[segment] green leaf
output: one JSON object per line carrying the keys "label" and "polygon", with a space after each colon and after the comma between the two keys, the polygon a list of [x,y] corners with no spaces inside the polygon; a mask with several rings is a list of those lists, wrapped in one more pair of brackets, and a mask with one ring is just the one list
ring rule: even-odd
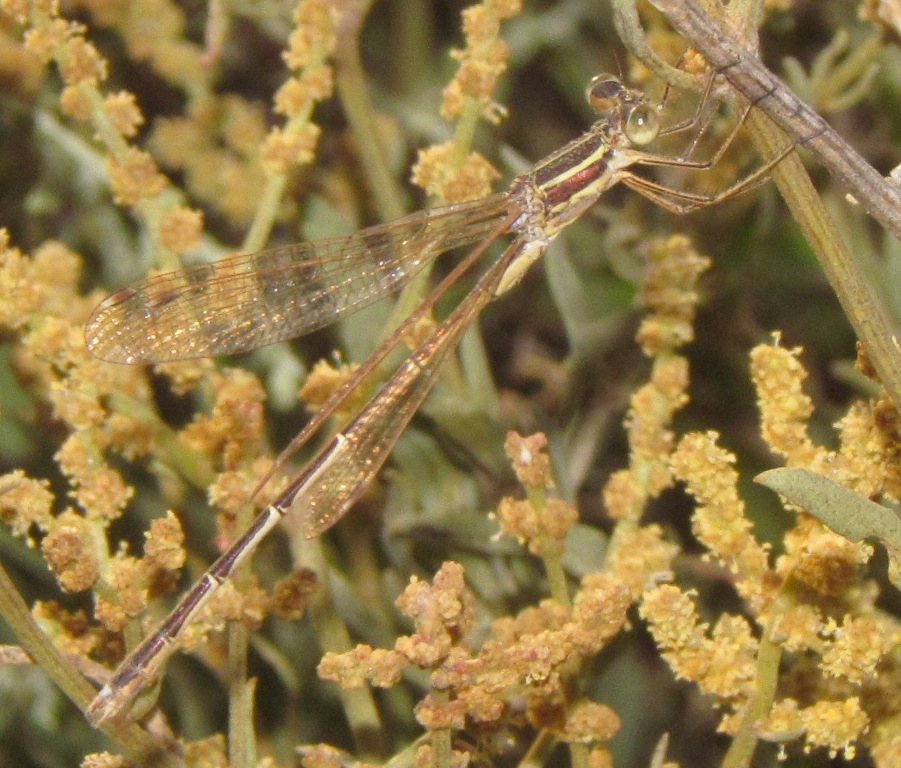
{"label": "green leaf", "polygon": [[901,590],[901,516],[895,511],[874,502],[842,486],[831,479],[802,468],[779,468],[763,472],[755,477],[755,481],[779,493],[792,503],[804,509],[837,533],[852,541],[875,540],[885,546],[889,559],[889,577],[894,585]]}

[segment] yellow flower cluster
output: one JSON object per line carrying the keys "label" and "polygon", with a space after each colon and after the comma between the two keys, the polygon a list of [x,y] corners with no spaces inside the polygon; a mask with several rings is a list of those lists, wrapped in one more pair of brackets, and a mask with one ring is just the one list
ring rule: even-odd
{"label": "yellow flower cluster", "polygon": [[432,197],[444,203],[452,203],[484,197],[491,193],[491,183],[501,176],[490,162],[477,152],[469,153],[461,163],[456,163],[458,148],[454,142],[447,142],[421,150],[411,175],[412,181],[427,192]]}
{"label": "yellow flower cluster", "polygon": [[526,545],[531,553],[545,558],[550,568],[556,568],[553,564],[564,550],[566,536],[578,520],[578,513],[574,506],[559,499],[546,497],[546,491],[554,487],[549,458],[546,452],[547,438],[541,433],[525,438],[511,431],[505,442],[505,450],[518,480],[527,488],[527,498],[521,501],[507,496],[498,505],[497,516],[502,532],[517,539],[521,545]]}
{"label": "yellow flower cluster", "polygon": [[[300,391],[300,398],[314,411],[319,410],[333,394],[337,392],[354,374],[359,366],[355,364],[341,364],[337,366],[326,360],[321,360],[314,365]],[[343,423],[363,406],[369,395],[366,386],[360,386],[341,406],[340,410],[336,411],[334,415],[338,423]]]}
{"label": "yellow flower cluster", "polygon": [[[692,341],[699,277],[709,264],[684,237],[650,243],[647,275],[639,299],[647,312],[636,337],[651,365],[647,383],[632,394],[626,419],[629,465],[611,476],[602,496],[613,525],[608,551],[589,566],[574,560],[602,535],[580,523],[575,505],[556,497],[546,437],[509,434],[505,448],[522,491],[497,503],[497,524],[513,568],[531,568],[540,557],[550,595],[506,616],[488,615],[461,564],[447,561],[429,582],[413,576],[395,604],[413,628],[384,648],[362,645],[323,657],[318,672],[347,690],[394,686],[409,676],[429,686],[414,712],[427,737],[404,757],[420,766],[465,767],[468,757],[452,732],[470,728],[485,744],[500,745],[527,727],[566,745],[579,768],[613,766],[606,744],[621,728],[618,713],[579,690],[580,672],[628,626],[628,612],[635,603],[675,677],[690,681],[723,711],[721,729],[739,739],[764,739],[851,756],[864,744],[882,768],[899,766],[900,623],[882,607],[877,583],[867,573],[874,546],[851,542],[801,513],[781,538],[762,543],[740,492],[742,463],[709,431],[678,436],[673,419],[688,401],[689,369],[681,348]],[[0,327],[10,343],[9,364],[40,417],[58,433],[55,482],[17,470],[0,476],[0,521],[40,553],[63,593],[94,591],[94,615],[38,601],[27,612],[62,651],[111,664],[146,631],[148,608],[156,597],[173,591],[187,556],[181,519],[168,510],[149,522],[140,557],[108,534],[135,494],[123,465],[138,462],[150,484],[178,511],[199,488],[220,511],[215,546],[221,550],[245,528],[249,499],[271,471],[262,386],[256,376],[204,362],[158,366],[172,393],[205,408],[184,426],[173,427],[156,402],[161,385],[137,369],[100,364],[85,351],[81,327],[95,298],[77,299],[82,260],[57,243],[47,243],[26,257],[0,231]],[[23,29],[13,65],[0,40],[0,73],[17,69],[17,89],[35,88],[43,66],[54,64],[63,83],[58,100],[63,114],[86,123],[105,151],[100,162],[116,202],[133,207],[167,259],[197,246],[204,217],[184,205],[156,163],[180,173],[189,192],[234,226],[256,220],[264,197],[274,218],[291,209],[281,196],[289,172],[312,158],[320,134],[310,114],[335,86],[329,60],[340,41],[343,4],[332,0],[303,0],[296,6],[284,61],[292,72],[272,100],[285,123],[269,131],[264,107],[214,88],[215,45],[204,49],[187,39],[185,14],[174,0],[150,0],[145,4],[82,0],[83,13],[116,33],[131,60],[149,67],[185,98],[183,114],[148,121],[131,92],[105,90],[111,69],[82,24],[67,20],[54,0],[0,0],[0,5]],[[838,447],[829,451],[813,439],[800,352],[776,344],[757,347],[750,356],[764,443],[787,464],[821,473],[867,498],[901,498],[901,418],[888,400],[854,404],[837,425]],[[460,69],[443,96],[442,115],[458,122],[455,140],[423,151],[414,178],[433,196],[450,202],[487,195],[498,173],[469,147],[476,120],[497,121],[503,112],[492,99],[509,52],[498,36],[501,21],[520,11],[519,0],[486,0],[464,12],[465,49],[453,52]],[[268,590],[245,572],[219,589],[181,640],[191,650],[229,623],[257,628],[269,614],[296,620],[326,581],[301,567]],[[678,482],[696,502],[690,528],[704,556],[683,555],[665,527],[642,521],[652,502]],[[706,618],[702,592],[683,584],[699,574],[731,585],[742,610]],[[187,764],[226,766],[230,759],[222,736],[182,746]],[[304,391],[312,402],[324,402],[353,370],[318,367]],[[318,746],[302,752],[306,768],[335,768],[351,761],[339,750]],[[84,766],[115,768],[123,759],[103,752],[87,757]],[[339,542],[350,552],[358,545],[353,530]]]}
{"label": "yellow flower cluster", "polygon": [[772,596],[768,570],[768,550],[754,538],[751,524],[745,516],[745,507],[737,492],[738,473],[732,468],[736,458],[717,445],[715,433],[691,433],[682,439],[671,457],[671,467],[676,476],[686,484],[688,491],[699,503],[692,517],[693,531],[700,542],[734,574],[736,590],[756,609],[760,610]]}
{"label": "yellow flower cluster", "polygon": [[413,182],[425,190],[432,198],[441,203],[451,203],[483,197],[490,193],[490,183],[501,176],[487,159],[470,149],[475,123],[481,118],[496,125],[504,112],[492,99],[498,78],[505,71],[508,54],[507,46],[498,36],[501,21],[521,12],[521,0],[485,0],[464,10],[462,19],[467,48],[451,53],[460,63],[457,73],[445,89],[441,113],[447,120],[458,120],[457,131],[453,141],[421,150],[411,176]]}
{"label": "yellow flower cluster", "polygon": [[[318,667],[320,676],[351,690],[368,682],[379,687],[392,687],[411,666],[428,672],[432,690],[416,706],[416,719],[433,737],[416,760],[426,760],[438,747],[441,733],[463,729],[468,722],[476,723],[481,731],[502,734],[515,723],[524,698],[526,720],[536,728],[547,728],[593,764],[609,765],[609,754],[603,744],[619,731],[619,719],[609,707],[584,699],[571,699],[569,683],[583,661],[597,654],[622,628],[632,599],[628,587],[615,575],[596,573],[584,576],[571,600],[565,582],[558,597],[553,573],[549,573],[555,597],[493,622],[489,638],[476,651],[468,644],[476,624],[476,603],[465,586],[462,566],[449,561],[440,568],[431,585],[414,578],[396,602],[400,611],[414,622],[414,633],[398,638],[392,649],[377,649],[363,644],[346,653],[327,653]],[[523,437],[510,433],[505,446],[519,480],[525,484],[529,498],[523,502],[503,501],[498,516],[504,529],[513,524],[512,535],[518,535],[516,525],[536,528],[521,535],[530,541],[530,549],[541,555],[549,569],[558,568],[566,532],[575,522],[575,511],[566,504],[565,524],[555,528],[554,501],[543,497],[553,484],[544,435]],[[534,503],[543,506],[540,515],[534,507],[526,517],[532,522],[509,522],[504,506],[530,506]]]}
{"label": "yellow flower cluster", "polygon": [[[756,540],[737,489],[736,457],[717,445],[716,433],[685,435],[671,456],[672,471],[699,503],[692,517],[692,529],[711,557],[727,568],[735,586],[765,638],[757,640],[746,617],[723,615],[712,630],[698,619],[691,592],[667,584],[648,591],[640,608],[674,673],[696,683],[728,710],[721,727],[732,734],[748,730],[785,742],[803,735],[806,749],[820,747],[852,757],[857,741],[864,740],[873,752],[886,754],[896,747],[897,696],[886,693],[883,681],[898,676],[897,651],[901,642],[901,625],[876,607],[876,590],[864,580],[863,568],[872,554],[871,546],[850,542],[804,513],[784,536],[781,553],[772,564],[769,548]],[[895,474],[881,471],[889,459],[879,449],[894,444],[881,437],[873,406],[855,404],[840,424],[841,446],[836,452],[817,446],[807,433],[806,421],[814,409],[801,386],[806,373],[799,361],[800,350],[787,350],[778,344],[758,346],[751,354],[751,367],[761,411],[761,433],[775,453],[869,494],[883,493]],[[762,688],[760,681],[772,677],[786,679],[777,699],[775,687]],[[757,722],[744,716],[752,707],[762,714]],[[777,653],[763,652],[763,641]]]}
{"label": "yellow flower cluster", "polygon": [[337,42],[337,26],[340,19],[340,9],[326,0],[302,0],[294,11],[295,28],[289,39],[289,47],[282,56],[290,69],[300,71],[299,75],[291,78],[282,85],[275,97],[275,109],[289,119],[283,127],[272,129],[262,143],[261,156],[263,167],[270,176],[287,173],[295,164],[307,164],[312,160],[319,133],[318,126],[310,122],[314,105],[332,94],[333,86],[333,72],[325,62],[333,52]]}
{"label": "yellow flower cluster", "polygon": [[130,763],[124,756],[116,755],[106,752],[102,753],[94,753],[88,756],[82,761],[81,768],[129,768]]}
{"label": "yellow flower cluster", "polygon": [[[198,416],[176,434],[158,415],[146,374],[138,367],[106,365],[92,358],[84,347],[82,324],[96,298],[76,298],[81,260],[57,243],[47,243],[30,258],[10,246],[6,232],[0,230],[0,323],[19,340],[10,363],[39,399],[48,405],[57,424],[70,431],[54,457],[69,486],[68,500],[56,497],[46,480],[30,478],[19,469],[0,478],[0,516],[13,533],[31,543],[38,537],[43,557],[64,593],[95,590],[94,626],[77,614],[36,602],[31,611],[62,650],[115,658],[123,649],[107,634],[137,629],[150,600],[177,588],[177,573],[185,563],[184,536],[180,522],[171,511],[151,521],[141,557],[131,556],[125,546],[108,541],[108,525],[122,514],[134,491],[110,462],[115,455],[156,465],[162,483],[173,470],[206,487],[225,512],[220,522],[226,540],[235,537],[233,511],[242,508],[272,463],[263,453],[263,390],[256,378],[240,370],[217,371],[209,363],[189,366],[188,376],[179,378],[173,365],[167,369],[182,392],[202,386],[214,402],[209,416]],[[186,643],[195,648],[209,632],[221,630],[227,621],[240,621],[256,627],[271,610],[296,615],[303,608],[296,591],[289,595],[286,582],[274,598],[249,581],[239,591],[231,584],[221,590],[186,636]]]}
{"label": "yellow flower cluster", "polygon": [[24,26],[23,47],[45,64],[55,62],[64,83],[59,102],[64,112],[75,119],[90,122],[96,130],[96,137],[107,149],[106,163],[111,189],[116,202],[133,207],[149,224],[151,234],[165,253],[180,253],[195,247],[199,240],[201,215],[197,212],[184,208],[165,195],[169,185],[149,153],[128,144],[145,120],[134,95],[124,91],[104,94],[100,86],[108,78],[108,64],[93,44],[86,39],[86,26],[61,18],[57,2],[25,4],[10,2],[1,6]]}
{"label": "yellow flower cluster", "polygon": [[727,700],[747,698],[753,692],[756,673],[755,661],[758,647],[748,622],[741,617],[723,615],[711,631],[699,618],[690,594],[672,585],[662,585],[645,593],[639,612],[650,624],[656,641],[663,655],[677,676],[697,683],[702,692]]}
{"label": "yellow flower cluster", "polygon": [[677,235],[664,240],[654,241],[647,246],[647,269],[639,296],[639,301],[650,313],[643,319],[636,338],[646,355],[653,357],[671,352],[691,342],[694,337],[693,325],[696,308],[700,298],[696,286],[700,277],[710,266],[710,259],[696,253],[688,237]]}
{"label": "yellow flower cluster", "polygon": [[472,99],[478,104],[481,117],[492,123],[500,122],[501,108],[492,99],[497,80],[506,69],[506,63],[509,53],[505,42],[498,37],[500,21],[518,14],[522,8],[521,0],[486,0],[463,11],[463,29],[466,41],[466,48],[452,52],[452,56],[461,63],[455,76],[445,89],[441,112],[442,116],[449,120],[461,118],[467,100]]}
{"label": "yellow flower cluster", "polygon": [[469,718],[486,730],[493,724],[502,729],[524,697],[527,720],[537,728],[553,728],[566,742],[599,746],[618,732],[619,720],[609,708],[586,700],[567,703],[566,680],[582,660],[594,655],[621,630],[631,598],[621,582],[613,576],[596,574],[583,579],[570,610],[552,599],[492,624],[491,636],[476,653],[466,643],[475,623],[474,601],[464,585],[462,567],[453,562],[442,565],[430,586],[414,578],[397,602],[399,610],[414,622],[414,634],[398,638],[392,651],[363,645],[346,654],[325,654],[319,666],[319,675],[348,688],[360,687],[366,681],[381,687],[393,686],[411,664],[429,672],[432,689],[415,708],[418,722],[430,732],[461,729]]}
{"label": "yellow flower cluster", "polygon": [[[42,535],[41,552],[64,592],[81,592],[94,587],[98,594],[94,616],[109,630],[120,631],[129,617],[142,613],[152,590],[173,586],[171,575],[184,563],[181,526],[171,514],[152,521],[144,556],[139,560],[122,551],[111,556],[105,536],[108,525],[122,514],[134,491],[107,461],[106,450],[132,458],[154,450],[155,425],[130,404],[151,399],[146,379],[135,369],[102,365],[87,355],[79,328],[92,301],[75,299],[80,260],[58,244],[48,243],[30,259],[9,246],[5,233],[0,234],[0,290],[6,298],[2,323],[20,336],[13,365],[50,404],[55,419],[71,431],[54,457],[69,483],[69,497],[75,505],[59,508],[45,481],[29,479],[20,470],[3,477],[2,514],[15,534],[29,539],[36,531]],[[48,612],[39,604],[33,609],[47,628],[54,626],[60,647],[71,646],[73,630],[79,632],[81,653],[100,650],[104,641],[101,631],[76,627],[66,611]]]}
{"label": "yellow flower cluster", "polygon": [[650,382],[633,393],[626,421],[630,448],[630,467],[612,475],[604,491],[604,500],[608,513],[615,518],[636,521],[642,515],[647,500],[657,495],[672,483],[667,458],[672,449],[673,435],[668,427],[675,412],[687,403],[688,367],[685,358],[673,353],[692,338],[691,326],[698,297],[695,284],[710,262],[695,252],[687,238],[676,236],[648,244],[649,267],[640,297],[651,313],[642,321],[638,337],[646,354],[655,358]]}

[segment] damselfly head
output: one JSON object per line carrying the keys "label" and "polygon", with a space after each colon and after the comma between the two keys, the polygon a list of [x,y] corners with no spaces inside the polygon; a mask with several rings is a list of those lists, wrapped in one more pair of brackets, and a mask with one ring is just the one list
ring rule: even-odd
{"label": "damselfly head", "polygon": [[616,75],[606,73],[594,77],[586,90],[586,98],[590,106],[620,128],[632,144],[640,146],[648,144],[657,138],[660,127],[657,113],[640,92],[626,87]]}

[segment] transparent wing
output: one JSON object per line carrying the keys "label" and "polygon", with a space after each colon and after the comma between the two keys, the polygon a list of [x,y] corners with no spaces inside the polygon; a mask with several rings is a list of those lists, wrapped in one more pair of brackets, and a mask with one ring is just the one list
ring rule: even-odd
{"label": "transparent wing", "polygon": [[479,200],[429,209],[345,237],[306,242],[250,254],[243,254],[154,276],[115,293],[97,307],[86,325],[86,342],[92,354],[101,359],[121,363],[149,363],[237,353],[297,336],[318,329],[400,287],[442,252],[471,244],[489,236],[517,205],[507,194],[499,194]]}
{"label": "transparent wing", "polygon": [[516,240],[489,269],[463,301],[402,364],[343,432],[334,438],[330,448],[316,459],[281,495],[272,505],[282,513],[296,512],[300,528],[307,537],[312,538],[325,532],[346,514],[378,472],[409,422],[434,385],[444,359],[484,307],[494,299],[497,288],[511,263],[528,251],[532,260],[545,251],[524,240]]}

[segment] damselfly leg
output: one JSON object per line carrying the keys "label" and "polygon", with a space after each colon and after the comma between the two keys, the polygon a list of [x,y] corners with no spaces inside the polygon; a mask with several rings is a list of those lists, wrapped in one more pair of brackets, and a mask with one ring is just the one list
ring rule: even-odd
{"label": "damselfly leg", "polygon": [[[743,177],[720,192],[710,195],[696,193],[671,187],[629,171],[624,172],[621,181],[648,199],[673,213],[682,215],[729,200],[754,189],[767,181],[769,172],[798,146],[799,142],[790,142],[777,154]],[[694,129],[694,134],[684,150],[677,157],[648,152],[636,159],[635,165],[680,168],[685,170],[706,171],[715,168],[732,146],[755,104],[751,103],[744,104],[727,135],[707,160],[690,160],[715,116],[708,108],[718,74],[714,72],[707,79],[698,108],[688,119],[659,132],[659,137],[669,136],[684,131]]]}

